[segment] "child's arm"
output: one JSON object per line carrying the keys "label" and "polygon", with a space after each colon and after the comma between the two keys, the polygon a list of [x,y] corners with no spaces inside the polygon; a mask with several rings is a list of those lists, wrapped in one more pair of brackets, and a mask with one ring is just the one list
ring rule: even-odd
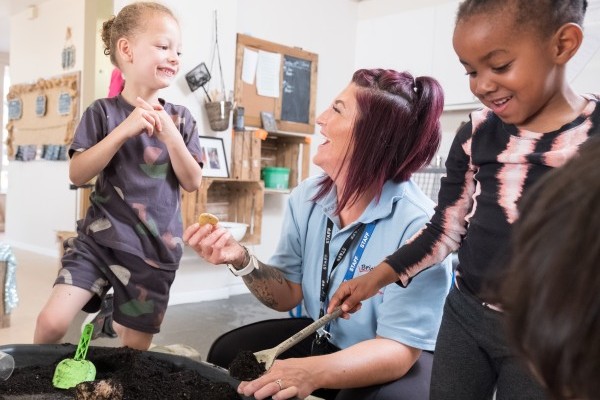
{"label": "child's arm", "polygon": [[456,136],[450,149],[446,163],[446,176],[442,178],[435,212],[430,221],[405,244],[385,259],[385,262],[395,270],[402,286],[408,285],[411,279],[424,270],[443,260],[450,254],[459,248],[467,232],[467,216],[472,210],[475,191],[475,170],[472,164],[470,153],[470,148],[472,129],[472,123],[468,122]]}
{"label": "child's arm", "polygon": [[344,312],[356,312],[360,307],[360,302],[375,295],[379,289],[393,282],[397,282],[404,286],[408,285],[413,277],[424,270],[442,261],[452,252],[458,249],[467,230],[466,217],[472,208],[475,185],[473,177],[474,173],[469,154],[465,150],[471,139],[472,123],[467,123],[457,135],[452,145],[446,165],[448,174],[442,181],[439,196],[439,203],[431,220],[404,245],[378,265],[369,273],[342,283],[330,300],[328,307],[328,313],[341,304]]}
{"label": "child's arm", "polygon": [[189,192],[195,191],[201,186],[202,178],[202,169],[199,164],[194,158],[188,149],[181,134],[175,125],[174,121],[164,109],[159,105],[151,105],[138,97],[139,106],[156,112],[160,119],[161,127],[154,132],[157,138],[165,144],[169,153],[171,164],[178,179],[180,186],[185,190]]}
{"label": "child's arm", "polygon": [[103,139],[91,147],[81,152],[75,152],[71,159],[69,167],[69,177],[72,183],[77,186],[81,186],[96,176],[103,170],[123,144],[131,137],[138,135],[143,132],[147,132],[151,135],[156,129],[160,128],[160,122],[158,114],[153,110],[148,110],[137,107],[126,119]]}

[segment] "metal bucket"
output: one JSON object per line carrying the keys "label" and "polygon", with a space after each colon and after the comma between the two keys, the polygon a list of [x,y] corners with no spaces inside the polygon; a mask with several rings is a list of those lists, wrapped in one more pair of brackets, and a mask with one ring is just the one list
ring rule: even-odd
{"label": "metal bucket", "polygon": [[209,102],[205,103],[205,108],[206,108],[210,126],[213,131],[223,131],[228,129],[231,111],[232,109],[232,103],[229,101],[216,101],[214,102]]}

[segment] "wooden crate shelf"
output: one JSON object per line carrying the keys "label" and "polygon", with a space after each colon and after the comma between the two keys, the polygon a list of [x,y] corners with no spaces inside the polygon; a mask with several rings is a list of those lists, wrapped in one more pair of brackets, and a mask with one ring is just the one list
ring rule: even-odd
{"label": "wooden crate shelf", "polygon": [[232,172],[231,177],[237,180],[252,180],[256,181],[260,180],[261,158],[261,139],[259,131],[246,130],[242,131],[233,131],[232,138],[232,143],[231,168]]}
{"label": "wooden crate shelf", "polygon": [[222,221],[246,223],[249,227],[242,242],[249,244],[259,244],[261,237],[262,215],[264,196],[264,184],[260,181],[217,178],[204,178],[202,188],[192,193],[183,192],[182,201],[182,217],[184,226],[188,226],[196,222],[199,213],[208,212],[214,214]]}
{"label": "wooden crate shelf", "polygon": [[[199,190],[189,193],[181,189],[182,199],[181,210],[184,229],[197,221],[199,214],[207,212],[214,214],[222,221],[227,221],[245,223],[250,225],[242,242],[249,244],[259,244],[261,237],[262,215],[264,196],[264,185],[262,181],[256,180],[242,180],[223,178],[203,178],[202,186]],[[79,190],[80,202],[80,209],[79,218],[83,218],[89,204],[89,198],[92,188],[83,188]]]}
{"label": "wooden crate shelf", "polygon": [[286,167],[290,169],[289,188],[294,188],[299,182],[308,177],[310,164],[310,147],[311,137],[306,135],[283,132],[267,132],[263,130],[249,128],[243,132],[234,132],[232,144],[232,176],[236,179],[243,179],[256,180],[260,179],[260,170],[265,167]]}

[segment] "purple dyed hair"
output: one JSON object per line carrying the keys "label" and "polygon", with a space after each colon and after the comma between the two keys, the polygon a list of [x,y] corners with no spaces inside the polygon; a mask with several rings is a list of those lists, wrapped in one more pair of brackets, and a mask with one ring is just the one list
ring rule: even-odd
{"label": "purple dyed hair", "polygon": [[[359,87],[357,94],[358,111],[351,136],[351,150],[343,161],[347,166],[348,179],[339,198],[336,214],[348,205],[352,205],[360,195],[370,189],[375,188],[376,197],[379,198],[386,181],[402,182],[408,180],[414,172],[429,164],[439,147],[441,136],[440,116],[443,110],[444,98],[443,91],[439,83],[431,77],[413,77],[410,73],[381,69],[360,69],[355,72],[351,82]],[[320,188],[314,199],[322,198],[332,189],[333,181],[328,175],[320,181]]]}

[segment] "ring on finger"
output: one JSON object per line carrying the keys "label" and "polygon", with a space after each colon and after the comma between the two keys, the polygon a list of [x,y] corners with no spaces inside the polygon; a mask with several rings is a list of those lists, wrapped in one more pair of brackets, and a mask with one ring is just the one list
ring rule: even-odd
{"label": "ring on finger", "polygon": [[280,391],[283,390],[283,384],[281,379],[277,379],[275,382],[278,386]]}

